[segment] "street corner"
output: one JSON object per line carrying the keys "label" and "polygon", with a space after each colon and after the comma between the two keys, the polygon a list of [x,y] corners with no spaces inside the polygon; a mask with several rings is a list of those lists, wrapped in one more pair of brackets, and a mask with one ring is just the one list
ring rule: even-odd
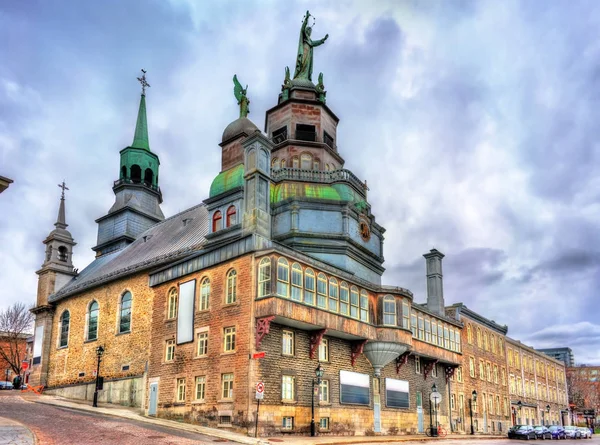
{"label": "street corner", "polygon": [[33,445],[37,443],[35,436],[31,430],[20,423],[13,420],[0,417],[0,445]]}

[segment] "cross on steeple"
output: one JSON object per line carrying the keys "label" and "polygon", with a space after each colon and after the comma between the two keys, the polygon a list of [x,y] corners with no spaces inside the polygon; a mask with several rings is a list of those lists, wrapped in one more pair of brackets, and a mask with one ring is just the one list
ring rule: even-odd
{"label": "cross on steeple", "polygon": [[137,77],[137,80],[141,83],[142,89],[142,95],[146,96],[145,95],[145,89],[148,87],[150,87],[150,85],[146,80],[146,75],[145,77],[146,71],[147,70],[142,69],[141,70],[143,74],[141,77]]}
{"label": "cross on steeple", "polygon": [[69,190],[69,189],[66,185],[64,179],[62,183],[63,184],[58,184],[58,187],[62,189],[61,200],[64,200],[65,196],[65,190]]}

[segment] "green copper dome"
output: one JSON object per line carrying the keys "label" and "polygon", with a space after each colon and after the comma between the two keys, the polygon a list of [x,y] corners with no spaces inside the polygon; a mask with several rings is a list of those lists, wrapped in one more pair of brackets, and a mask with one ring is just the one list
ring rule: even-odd
{"label": "green copper dome", "polygon": [[244,170],[244,164],[240,164],[222,172],[213,180],[210,189],[209,197],[214,197],[237,187],[243,186]]}
{"label": "green copper dome", "polygon": [[321,199],[321,200],[357,202],[360,198],[352,189],[351,187],[345,184],[334,184],[330,185],[324,184],[300,183],[283,183],[275,185],[271,189],[271,203],[275,204],[292,197]]}

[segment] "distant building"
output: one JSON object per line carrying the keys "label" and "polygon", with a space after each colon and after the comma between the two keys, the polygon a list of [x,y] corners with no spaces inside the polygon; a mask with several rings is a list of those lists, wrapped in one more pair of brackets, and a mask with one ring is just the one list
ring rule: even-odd
{"label": "distant building", "polygon": [[567,367],[574,367],[575,365],[574,356],[571,348],[565,347],[560,348],[538,349],[536,350],[556,359],[564,362]]}
{"label": "distant building", "polygon": [[11,183],[13,183],[13,180],[10,179],[2,176],[0,176],[0,193],[1,193],[6,189],[8,188]]}

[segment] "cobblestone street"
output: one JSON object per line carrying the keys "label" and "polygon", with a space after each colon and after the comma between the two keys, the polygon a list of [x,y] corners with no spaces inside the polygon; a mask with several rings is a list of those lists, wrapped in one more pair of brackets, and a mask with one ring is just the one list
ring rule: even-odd
{"label": "cobblestone street", "polygon": [[[115,445],[143,445],[151,443],[155,445],[187,445],[212,444],[216,442],[227,444],[233,443],[211,437],[143,423],[106,416],[84,413],[31,402],[22,399],[18,392],[8,391],[0,391],[0,418],[10,419],[21,423],[29,428],[37,437],[39,445],[86,445],[90,444]],[[14,441],[6,441],[2,434],[3,426],[0,422],[0,445],[23,445],[33,443],[24,441],[22,433],[19,437],[13,434]],[[10,434],[17,431],[14,426]]]}

